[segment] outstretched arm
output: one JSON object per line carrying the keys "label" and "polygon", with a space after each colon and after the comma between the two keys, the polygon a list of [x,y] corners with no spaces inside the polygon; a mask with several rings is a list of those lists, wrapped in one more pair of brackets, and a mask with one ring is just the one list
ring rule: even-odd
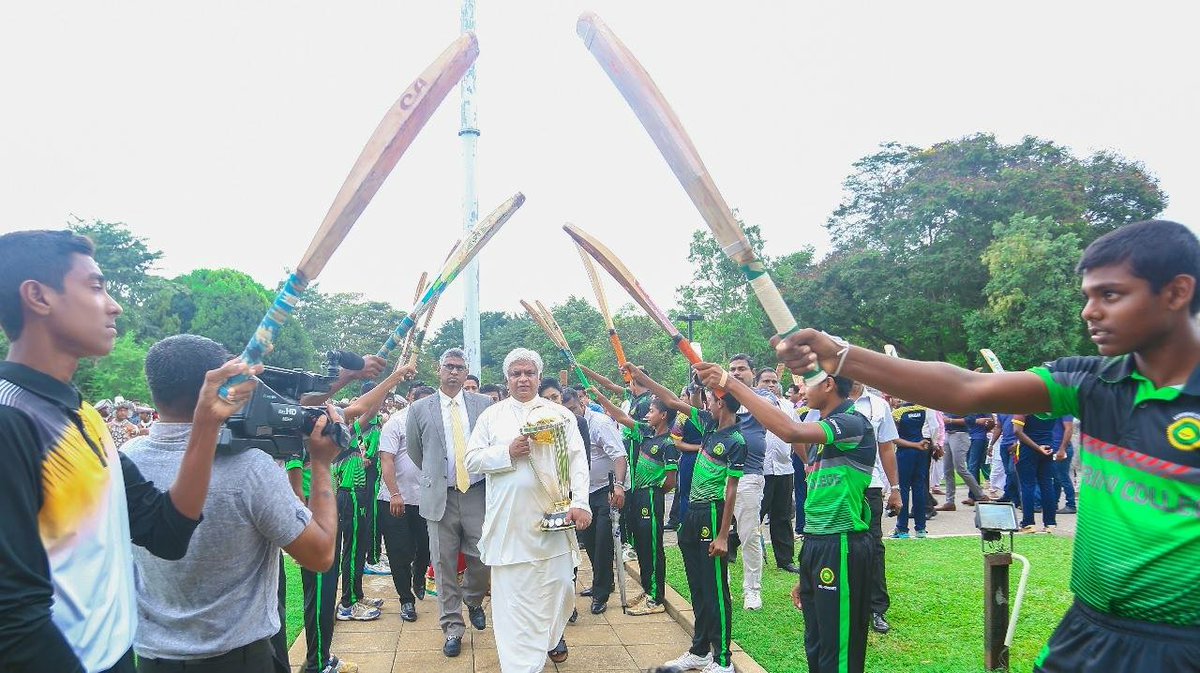
{"label": "outstretched arm", "polygon": [[627,362],[624,368],[634,380],[651,391],[651,393],[664,402],[669,407],[683,414],[690,414],[693,407],[681,399],[670,390],[652,379],[645,372],[635,365]]}
{"label": "outstretched arm", "polygon": [[588,391],[604,409],[607,414],[614,420],[622,425],[631,428],[636,427],[636,421],[625,412],[615,405],[606,397],[600,394],[595,387],[591,387]]}
{"label": "outstretched arm", "polygon": [[416,372],[416,365],[400,364],[385,380],[368,392],[361,396],[343,412],[347,423],[351,424],[360,417],[370,418],[374,416],[382,406],[387,397],[398,384],[415,376]]}
{"label": "outstretched arm", "polygon": [[730,376],[718,365],[710,363],[699,363],[693,366],[706,386],[716,389],[723,386],[727,394],[732,394],[750,414],[768,430],[784,441],[790,443],[826,443],[827,436],[823,426],[816,423],[797,423],[791,417],[770,401],[760,396],[736,378]]}
{"label": "outstretched arm", "polygon": [[576,363],[585,373],[592,382],[597,383],[606,390],[615,394],[624,394],[625,388],[615,383],[611,380],[595,371],[580,363]]}

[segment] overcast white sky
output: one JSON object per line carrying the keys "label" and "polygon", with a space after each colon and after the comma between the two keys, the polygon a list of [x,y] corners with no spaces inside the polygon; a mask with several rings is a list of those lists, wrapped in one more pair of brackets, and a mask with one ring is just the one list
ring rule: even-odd
{"label": "overcast white sky", "polygon": [[[519,297],[554,302],[592,292],[561,224],[568,219],[600,236],[626,261],[661,304],[673,304],[673,289],[691,277],[685,257],[692,230],[705,226],[637,120],[574,33],[581,10],[595,9],[643,62],[679,115],[729,203],[762,228],[772,255],[829,244],[822,225],[837,204],[852,163],[888,140],[925,145],[979,131],[992,131],[1009,143],[1029,133],[1065,144],[1081,154],[1108,147],[1147,164],[1171,198],[1165,216],[1198,227],[1200,61],[1190,3],[1011,2],[829,3],[554,1],[478,0],[479,205],[482,217],[518,189],[529,200],[482,253],[482,308],[519,311]],[[365,141],[393,100],[459,32],[458,2],[120,2],[7,3],[0,15],[0,231],[62,226],[70,214],[123,222],[165,253],[159,272],[171,276],[199,267],[238,267],[271,288],[296,264]],[[407,307],[420,270],[435,270],[462,227],[458,91],[453,92],[414,143],[318,280],[325,291],[352,291]],[[462,289],[450,289],[438,309],[441,318],[462,314]],[[627,301],[610,283],[612,302]]]}

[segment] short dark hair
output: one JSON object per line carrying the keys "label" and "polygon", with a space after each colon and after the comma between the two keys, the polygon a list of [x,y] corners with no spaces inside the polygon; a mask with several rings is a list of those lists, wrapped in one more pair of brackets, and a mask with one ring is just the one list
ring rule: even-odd
{"label": "short dark hair", "polygon": [[568,386],[561,391],[562,397],[562,403],[565,405],[578,399],[581,394],[572,387]]}
{"label": "short dark hair", "polygon": [[843,376],[832,377],[838,394],[841,398],[848,398],[855,383],[853,379]]}
{"label": "short dark hair", "polygon": [[794,383],[789,386],[787,390],[788,394],[792,394],[794,392],[799,392],[800,388],[801,387],[797,384]]}
{"label": "short dark hair", "polygon": [[748,368],[752,370],[754,369],[754,363],[753,359],[750,355],[743,353],[739,353],[734,355],[730,358],[730,363],[740,360],[746,362]]}
{"label": "short dark hair", "polygon": [[[1160,292],[1165,285],[1179,275],[1190,275],[1200,283],[1200,241],[1194,233],[1182,224],[1164,220],[1147,220],[1126,225],[1110,232],[1092,242],[1084,252],[1076,270],[1080,274],[1102,267],[1128,263],[1134,275],[1147,281],[1155,293]],[[1190,311],[1192,315],[1200,313],[1200,290],[1192,296]]]}
{"label": "short dark hair", "polygon": [[145,372],[152,397],[156,407],[181,415],[189,415],[195,408],[207,372],[221,367],[231,356],[223,345],[206,337],[190,334],[182,334],[168,337],[154,344],[147,353],[145,361]]}
{"label": "short dark hair", "polygon": [[13,232],[0,236],[0,325],[11,342],[19,339],[24,326],[20,287],[25,281],[33,280],[49,286],[60,292],[64,290],[64,280],[73,263],[72,256],[78,253],[90,257],[94,256],[95,249],[90,239],[67,230],[33,230]]}
{"label": "short dark hair", "polygon": [[413,401],[415,401],[434,394],[436,392],[432,387],[425,385],[420,385],[412,389],[412,393]]}
{"label": "short dark hair", "polygon": [[482,385],[479,389],[479,394],[486,394],[496,392],[494,393],[500,394],[501,392],[500,388],[495,384],[488,384]]}
{"label": "short dark hair", "polygon": [[770,372],[774,373],[776,370],[772,367],[763,367],[758,370],[756,374],[756,382],[761,380],[761,376],[766,373]]}
{"label": "short dark hair", "polygon": [[478,377],[472,374],[468,374],[465,378],[467,380],[472,380],[477,384],[481,383]]}
{"label": "short dark hair", "polygon": [[741,403],[731,394],[726,393],[724,396],[719,398],[731,413],[736,414],[741,410]]}
{"label": "short dark hair", "polygon": [[651,401],[651,405],[664,414],[666,418],[666,425],[668,429],[673,428],[677,415],[677,411],[669,406],[665,401],[655,396]]}
{"label": "short dark hair", "polygon": [[549,377],[542,379],[542,380],[538,388],[538,395],[542,395],[546,390],[552,388],[562,393],[562,388],[558,380],[554,378]]}

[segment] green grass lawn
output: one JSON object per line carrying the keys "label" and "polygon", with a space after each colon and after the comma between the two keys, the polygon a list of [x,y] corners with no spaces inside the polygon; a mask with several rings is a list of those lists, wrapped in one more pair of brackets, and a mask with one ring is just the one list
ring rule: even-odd
{"label": "green grass lawn", "polygon": [[286,590],[287,594],[286,607],[286,617],[287,635],[289,646],[293,643],[295,639],[303,630],[303,592],[299,565],[290,557],[285,554],[283,559],[286,575]]}
{"label": "green grass lawn", "polygon": [[[887,636],[870,633],[866,670],[878,673],[924,671],[943,673],[983,673],[983,563],[978,537],[917,540],[887,540],[887,578],[891,604],[887,617],[893,628]],[[730,569],[734,608],[733,639],[770,673],[799,673],[807,671],[803,646],[803,617],[791,604],[790,595],[797,576],[777,570],[769,559],[764,565],[763,594],[764,609],[755,613],[742,611],[742,570],[740,561]],[[1041,535],[1016,538],[1016,551],[1030,560],[1032,567],[1010,656],[1012,671],[1031,671],[1033,661],[1072,601],[1068,588],[1072,542],[1070,538]],[[679,548],[670,546],[667,551],[668,583],[686,598],[690,598]],[[1021,564],[1015,560],[1011,572],[1011,597],[1015,599]]]}

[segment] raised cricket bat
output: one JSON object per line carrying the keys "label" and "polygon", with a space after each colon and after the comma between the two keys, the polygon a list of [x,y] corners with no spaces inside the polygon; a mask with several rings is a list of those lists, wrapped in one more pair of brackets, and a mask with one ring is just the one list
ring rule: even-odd
{"label": "raised cricket bat", "polygon": [[[778,333],[785,336],[798,329],[798,324],[715,184],[681,123],[652,79],[632,53],[596,14],[584,11],[577,23],[578,35],[623,96],[651,137],[728,257],[738,265]],[[812,385],[826,378],[826,373],[814,365],[812,371],[802,374],[807,384]]]}
{"label": "raised cricket bat", "polygon": [[999,359],[991,349],[983,348],[979,351],[989,366],[993,373],[1002,373],[1006,371]]}
{"label": "raised cricket bat", "polygon": [[618,366],[622,368],[622,372],[627,386],[631,381],[631,377],[623,368],[627,360],[624,352],[622,343],[616,330],[601,281],[591,258],[583,248],[577,245],[577,249],[595,295],[603,318],[618,362]]}
{"label": "raised cricket bat", "polygon": [[[531,318],[542,330],[557,348],[567,361],[569,366],[573,369],[585,389],[592,388],[592,384],[577,362],[565,335],[550,311],[539,301],[535,301],[533,305],[523,300],[519,300],[522,306]],[[566,385],[565,379],[562,385]]]}
{"label": "raised cricket bat", "polygon": [[406,335],[416,324],[416,320],[433,304],[446,288],[522,205],[526,199],[519,191],[472,228],[466,239],[455,245],[445,262],[438,276],[430,282],[424,293],[386,341],[377,354],[381,358],[386,358],[404,340]]}
{"label": "raised cricket bat", "polygon": [[572,239],[599,263],[646,312],[652,320],[668,333],[676,347],[690,363],[695,364],[701,361],[699,354],[693,349],[690,343],[680,332],[664,311],[654,302],[640,285],[633,274],[610,249],[593,237],[577,227],[568,223],[562,227]]}
{"label": "raised cricket bat", "polygon": [[[363,149],[304,254],[280,291],[242,353],[242,359],[252,365],[261,363],[264,356],[270,352],[281,327],[291,314],[308,284],[318,276],[403,154],[448,93],[461,79],[478,55],[478,45],[474,33],[466,33],[453,42],[441,55],[412,82],[387,112]],[[247,379],[240,374],[226,382],[220,392],[226,398],[229,387]]]}

